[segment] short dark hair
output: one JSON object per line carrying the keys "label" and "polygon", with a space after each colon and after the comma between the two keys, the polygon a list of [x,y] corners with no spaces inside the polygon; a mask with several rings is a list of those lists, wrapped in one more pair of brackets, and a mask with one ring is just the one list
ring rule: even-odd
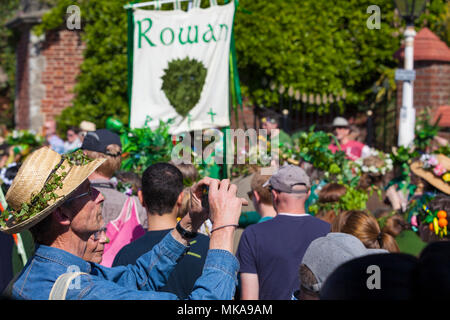
{"label": "short dark hair", "polygon": [[157,163],[148,167],[144,172],[142,178],[142,188],[143,200],[149,212],[149,213],[161,215],[172,211],[180,194],[183,190],[183,177],[181,171],[173,165],[166,163]]}
{"label": "short dark hair", "polygon": [[80,129],[78,127],[74,126],[70,126],[67,130],[68,132],[69,130],[75,132],[73,133],[78,134],[80,133]]}

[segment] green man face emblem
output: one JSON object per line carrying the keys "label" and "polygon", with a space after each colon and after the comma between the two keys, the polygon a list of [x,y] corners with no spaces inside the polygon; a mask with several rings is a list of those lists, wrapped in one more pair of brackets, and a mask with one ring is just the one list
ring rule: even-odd
{"label": "green man face emblem", "polygon": [[178,59],[170,61],[167,68],[164,70],[164,74],[161,79],[163,80],[162,89],[164,92],[170,103],[181,116],[185,117],[188,113],[199,101],[206,77],[207,71],[202,62],[200,62],[194,59],[184,58],[186,59]]}

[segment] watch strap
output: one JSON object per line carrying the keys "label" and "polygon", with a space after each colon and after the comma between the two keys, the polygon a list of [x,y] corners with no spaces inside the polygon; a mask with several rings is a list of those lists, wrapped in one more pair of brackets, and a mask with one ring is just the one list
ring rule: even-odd
{"label": "watch strap", "polygon": [[180,224],[180,222],[178,222],[176,226],[176,229],[180,234],[183,238],[187,239],[191,239],[195,238],[198,234],[197,232],[191,232],[184,229]]}

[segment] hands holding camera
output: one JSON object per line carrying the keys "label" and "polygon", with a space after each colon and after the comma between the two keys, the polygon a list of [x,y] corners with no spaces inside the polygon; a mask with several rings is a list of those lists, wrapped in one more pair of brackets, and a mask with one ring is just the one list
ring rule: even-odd
{"label": "hands holding camera", "polygon": [[[180,221],[180,225],[186,230],[192,232],[196,232],[206,219],[210,219],[213,225],[210,242],[210,249],[222,249],[232,252],[233,244],[233,234],[238,223],[241,212],[242,205],[249,205],[245,199],[237,197],[237,186],[230,183],[229,179],[219,180],[205,177],[191,188],[190,207],[189,213]],[[202,206],[202,198],[207,194],[209,209],[205,203]],[[205,194],[205,186],[209,190]]]}

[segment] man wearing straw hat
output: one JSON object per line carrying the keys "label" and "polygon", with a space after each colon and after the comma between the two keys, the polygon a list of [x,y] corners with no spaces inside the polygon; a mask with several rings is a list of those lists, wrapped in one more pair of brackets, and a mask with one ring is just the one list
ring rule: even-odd
{"label": "man wearing straw hat", "polygon": [[149,252],[141,256],[134,265],[107,268],[82,259],[88,240],[91,235],[102,231],[103,223],[101,212],[103,197],[100,192],[90,186],[88,176],[105,161],[101,159],[91,160],[80,151],[62,156],[44,146],[31,154],[22,165],[6,196],[9,209],[6,214],[0,217],[0,231],[7,233],[15,233],[29,228],[36,243],[35,254],[28,262],[11,287],[11,298],[16,299],[82,299],[86,300],[97,299],[178,299],[174,294],[158,291],[166,282],[178,259],[189,250],[189,240],[194,237],[198,228],[208,216],[208,212],[201,207],[202,187],[209,186],[210,219],[214,222],[208,253],[202,275],[197,281],[189,299],[231,299],[234,293],[239,262],[232,254],[234,230],[237,226],[243,200],[236,197],[237,188],[226,180],[219,181],[211,178],[205,178],[192,187],[191,211],[179,222],[176,228]]}

